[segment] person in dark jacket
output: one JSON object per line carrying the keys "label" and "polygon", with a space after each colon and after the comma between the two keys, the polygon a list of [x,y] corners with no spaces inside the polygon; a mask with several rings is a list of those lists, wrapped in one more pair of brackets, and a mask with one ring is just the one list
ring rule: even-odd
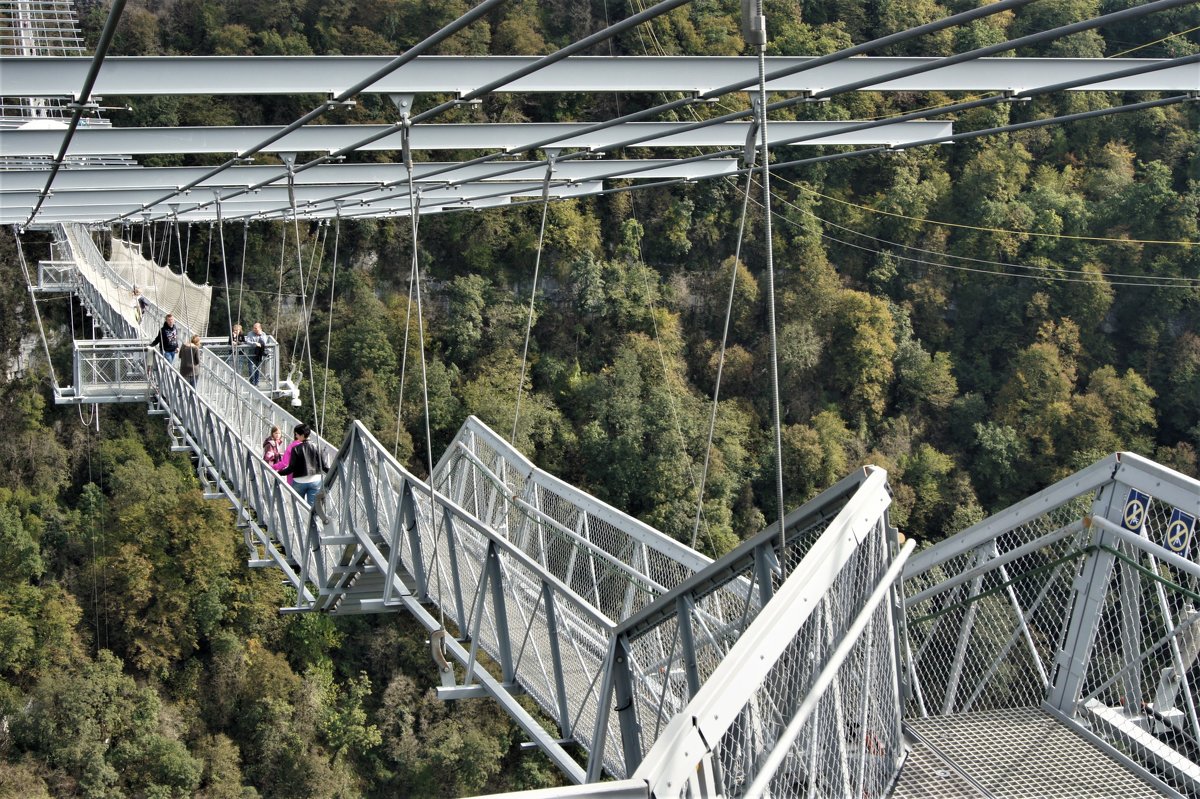
{"label": "person in dark jacket", "polygon": [[180,335],[179,330],[176,326],[173,314],[167,314],[165,320],[158,337],[157,344],[162,351],[168,362],[173,364],[180,347]]}
{"label": "person in dark jacket", "polygon": [[199,335],[193,335],[190,341],[182,348],[180,356],[180,375],[195,389],[196,385],[200,354],[201,339]]}
{"label": "person in dark jacket", "polygon": [[249,378],[252,385],[258,386],[263,362],[267,354],[268,336],[263,332],[261,324],[256,322],[252,327],[252,331],[244,337],[249,363]]}
{"label": "person in dark jacket", "polygon": [[309,441],[312,429],[302,423],[296,427],[294,431],[299,443],[290,449],[287,466],[280,470],[281,475],[292,475],[294,489],[312,506],[320,489],[322,481],[323,467],[320,454],[315,444]]}

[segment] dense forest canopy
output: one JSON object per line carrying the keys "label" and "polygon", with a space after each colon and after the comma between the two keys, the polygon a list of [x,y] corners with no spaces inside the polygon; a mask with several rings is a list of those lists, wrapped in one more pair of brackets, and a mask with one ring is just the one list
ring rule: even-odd
{"label": "dense forest canopy", "polygon": [[[895,494],[892,522],[919,541],[935,541],[1115,450],[1130,450],[1197,477],[1200,420],[1200,105],[1188,103],[1125,115],[782,170],[772,176],[785,496],[791,508],[866,462],[886,468]],[[35,327],[12,232],[0,234],[0,453],[0,796],[448,796],[553,784],[558,777],[544,757],[519,752],[519,734],[485,699],[442,704],[430,692],[435,676],[417,626],[404,617],[279,616],[289,599],[272,572],[246,570],[230,511],[203,498],[187,458],[170,452],[163,425],[138,407],[104,407],[97,431],[51,403],[46,366],[28,355]],[[716,181],[550,204],[516,443],[535,463],[690,544],[730,283],[735,287],[697,549],[716,557],[776,518],[762,205],[752,198],[737,263],[741,184]],[[315,386],[328,389],[324,426],[330,439],[357,417],[420,475],[470,413],[506,434],[513,427],[541,206],[423,218],[417,254],[425,281],[426,339],[421,343],[407,293],[412,244],[407,220],[346,222],[339,227],[337,291],[331,292],[332,227],[300,228],[302,257],[323,260],[311,323]],[[120,22],[112,54],[396,54],[469,9],[465,0],[130,0]],[[768,0],[769,53],[815,56],[972,7],[972,3],[925,0]],[[440,54],[548,53],[648,4],[514,0],[441,46]],[[261,321],[290,348],[300,333],[299,274],[280,265],[296,248],[289,226],[257,224],[225,230],[242,322]],[[698,0],[599,47],[596,54],[745,54],[734,1]],[[1037,46],[1019,55],[1175,57],[1200,50],[1200,6],[1192,5]],[[110,115],[115,125],[287,124],[320,99],[230,96],[141,99]],[[1125,7],[1128,0],[1047,0],[908,43],[880,55],[946,55]],[[661,97],[498,94],[447,114],[442,121],[592,120],[671,99]],[[783,110],[779,119],[869,119],[950,101],[951,96],[863,92]],[[1121,95],[1090,91],[972,110],[954,120],[963,131],[1117,104]],[[182,230],[190,276],[214,284],[212,331],[229,326],[212,227]],[[41,304],[60,376],[83,313],[62,301]],[[368,94],[328,122],[395,122],[390,100]],[[80,2],[85,31],[93,44],[109,10],[105,3]],[[432,444],[426,443],[418,351],[426,347]],[[742,109],[742,97],[681,111],[688,120]],[[778,161],[834,151],[796,148],[775,153]],[[40,239],[31,233],[21,241],[35,259]],[[418,97],[418,111],[447,98]]]}

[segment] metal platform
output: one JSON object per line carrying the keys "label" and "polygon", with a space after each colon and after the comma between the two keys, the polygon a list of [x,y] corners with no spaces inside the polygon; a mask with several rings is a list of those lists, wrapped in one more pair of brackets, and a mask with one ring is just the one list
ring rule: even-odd
{"label": "metal platform", "polygon": [[1128,798],[1162,796],[1158,791],[1048,713],[1034,708],[1017,708],[909,720],[905,730],[916,742],[897,780],[892,799],[950,799],[954,797],[995,797],[999,799],[1077,799],[1084,797]]}

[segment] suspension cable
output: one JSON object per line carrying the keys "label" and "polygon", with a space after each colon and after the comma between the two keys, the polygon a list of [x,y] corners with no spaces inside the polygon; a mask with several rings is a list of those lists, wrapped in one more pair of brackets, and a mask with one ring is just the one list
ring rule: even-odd
{"label": "suspension cable", "polygon": [[222,217],[222,210],[219,198],[215,205],[217,217],[217,223],[219,235],[220,251],[224,282],[224,289],[225,301],[227,312],[227,320],[226,327],[232,336],[232,319],[231,296],[224,238],[223,234],[224,224]]}
{"label": "suspension cable", "polygon": [[765,244],[767,288],[767,318],[770,343],[770,379],[771,383],[776,477],[776,496],[778,507],[779,541],[780,556],[782,560],[786,543],[785,522],[786,511],[784,498],[780,398],[778,364],[778,346],[776,324],[776,310],[771,198],[770,191],[770,152],[768,148],[768,126],[766,78],[766,42],[763,0],[755,0],[756,8],[763,34],[758,49],[759,80],[757,105],[761,156],[761,166],[765,228],[764,234]]}
{"label": "suspension cable", "polygon": [[418,252],[418,219],[419,215],[414,184],[414,170],[409,139],[412,124],[406,112],[403,116],[403,156],[408,174],[408,193],[412,251],[413,255],[413,275],[416,299],[422,392],[424,409],[425,442],[431,523],[434,529],[434,570],[437,575],[439,620],[441,629],[445,629],[445,617],[443,593],[443,579],[440,557],[440,539],[443,526],[438,524],[438,499],[435,481],[428,382],[423,319],[421,280]]}
{"label": "suspension cable", "polygon": [[34,294],[34,285],[25,255],[20,233],[14,225],[14,237],[17,243],[18,257],[23,272],[41,337],[52,382],[56,389],[58,384],[43,322],[37,300]]}
{"label": "suspension cable", "polygon": [[[310,390],[313,412],[316,413],[316,395],[313,374],[308,325],[309,315],[308,288],[305,277],[302,248],[299,231],[299,221],[296,204],[294,188],[294,173],[292,164],[288,162],[288,190],[292,211],[292,219],[297,261],[301,290],[301,304],[303,331],[303,348],[300,352],[307,357]],[[299,335],[293,345],[293,359],[295,359],[296,345],[300,340]],[[315,258],[315,243],[312,257]],[[323,437],[319,429],[318,436]]]}
{"label": "suspension cable", "polygon": [[530,298],[521,364],[520,376],[517,386],[513,427],[509,443],[516,447],[516,438],[525,378],[530,340],[534,314],[540,264],[542,258],[549,203],[549,189],[555,157],[552,153],[547,159],[547,167],[543,187],[543,203]]}
{"label": "suspension cable", "polygon": [[[414,288],[417,270],[417,252],[414,246],[412,255],[405,313],[405,325],[401,358],[395,442],[393,448],[393,456],[398,458],[400,438],[401,433],[407,358],[409,346],[409,338],[411,326],[411,316],[414,299]],[[419,219],[420,194],[418,193],[413,201],[411,212]]]}
{"label": "suspension cable", "polygon": [[278,343],[279,327],[281,318],[283,295],[283,286],[287,239],[286,230],[286,225],[282,219],[280,228],[281,234],[281,248],[278,274],[279,272],[275,322],[273,329]]}
{"label": "suspension cable", "polygon": [[[698,539],[704,504],[704,495],[711,459],[719,399],[719,395],[725,361],[738,273],[750,197],[752,173],[747,173],[737,240],[728,295],[724,324],[715,379],[705,455],[697,493],[697,507],[690,546],[695,549]],[[714,553],[714,557],[720,553]]]}
{"label": "suspension cable", "polygon": [[[204,283],[207,287],[210,283],[214,223],[209,222],[206,257],[206,273]],[[181,269],[186,276],[186,264],[181,264]]]}
{"label": "suspension cable", "polygon": [[339,250],[341,217],[339,212],[335,222],[335,237],[331,283],[329,298],[329,309],[327,323],[327,332],[325,346],[325,357],[322,394],[320,410],[320,430],[324,430],[328,389],[332,330],[336,285],[336,279],[338,268],[338,254]]}
{"label": "suspension cable", "polygon": [[239,278],[239,290],[238,294],[236,323],[240,325],[241,321],[242,303],[244,288],[246,259],[248,247],[248,236],[249,220],[243,221],[243,245],[241,263],[241,268]]}

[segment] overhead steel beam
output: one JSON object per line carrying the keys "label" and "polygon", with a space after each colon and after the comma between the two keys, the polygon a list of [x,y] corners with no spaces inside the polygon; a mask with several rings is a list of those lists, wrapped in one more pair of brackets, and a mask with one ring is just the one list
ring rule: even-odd
{"label": "overhead steel beam", "polygon": [[[126,189],[106,192],[98,191],[54,193],[43,205],[39,219],[46,223],[62,221],[95,221],[126,213],[140,213],[144,204],[153,201],[161,190]],[[438,185],[424,188],[421,203],[440,208],[457,205],[468,206],[481,199],[542,196],[543,184],[529,183],[480,183],[450,187]],[[290,212],[290,201],[286,187],[274,186],[261,190],[260,194],[247,194],[222,203],[222,216],[226,219],[254,216],[263,212]],[[407,194],[396,189],[366,194],[344,206],[357,214],[370,208],[372,215],[383,215],[395,212],[408,213],[410,207]],[[316,204],[326,202],[329,195],[342,193],[337,186],[296,188],[296,211],[302,216],[325,218],[336,216],[337,208],[333,206],[317,208]],[[0,211],[0,224],[19,224],[37,200],[38,192],[5,192],[3,207]],[[580,183],[550,186],[551,197],[577,197],[596,193],[604,187],[597,181],[585,181]],[[178,213],[179,221],[212,221],[216,216],[215,206],[196,211],[184,210]],[[151,213],[154,219],[173,218],[173,210],[169,204],[161,204]]]}
{"label": "overhead steel beam", "polygon": [[[235,85],[239,94],[338,94],[393,60],[384,56],[245,56],[181,57],[108,57],[96,83],[93,94],[131,96],[229,94]],[[746,57],[613,57],[573,56],[506,85],[502,92],[704,92],[758,76],[757,59]],[[1015,91],[1044,84],[1047,73],[1065,81],[1112,71],[1113,59],[993,58],[870,86],[871,91]],[[367,93],[465,94],[496,77],[534,63],[538,58],[522,56],[422,56],[368,87]],[[5,96],[66,97],[78,90],[91,59],[74,57],[4,57],[0,59],[0,94]],[[864,57],[848,59],[769,82],[769,92],[814,91],[883,76],[902,69],[934,62],[935,58]],[[1084,87],[1077,90],[1164,91],[1195,90],[1200,79],[1195,69],[1177,68],[1152,77],[1132,78]],[[814,58],[768,57],[767,72],[797,67]],[[1122,65],[1134,66],[1154,59],[1118,59]]]}
{"label": "overhead steel beam", "polygon": [[[410,149],[424,151],[473,150],[516,150],[527,146],[529,142],[553,136],[565,137],[554,146],[566,149],[601,149],[635,137],[651,137],[639,147],[662,147],[743,146],[751,123],[735,122],[677,133],[689,123],[671,122],[630,123],[572,138],[571,131],[588,129],[587,123],[426,124],[412,127]],[[281,129],[273,126],[239,127],[121,128],[81,128],[74,136],[69,156],[110,155],[117,152],[131,155],[240,153]],[[815,145],[893,145],[951,134],[950,122],[920,121],[862,134],[836,132],[848,123],[833,121],[780,121],[769,126],[772,141],[822,134],[807,143]],[[319,125],[293,131],[263,150],[272,153],[330,153],[378,133],[393,132],[359,149],[366,151],[401,151],[402,133],[391,125]],[[62,141],[62,130],[39,129],[0,130],[0,151],[10,157],[33,157],[56,153]]]}
{"label": "overhead steel beam", "polygon": [[[169,189],[184,185],[211,171],[209,167],[115,167],[111,168],[63,170],[56,181],[54,191],[109,191],[123,189]],[[717,177],[734,171],[740,166],[736,160],[727,158],[684,164],[674,159],[606,159],[565,161],[555,166],[554,180],[579,181],[590,180],[619,168],[628,170],[627,177],[684,178]],[[323,165],[295,175],[295,187],[327,185],[368,185],[407,180],[407,172],[403,164],[381,163],[343,164]],[[193,192],[198,196],[213,189],[245,188],[268,179],[286,175],[284,166],[254,165],[234,167],[201,183]],[[45,182],[45,170],[3,171],[3,192],[35,190]],[[495,169],[487,165],[462,168],[438,177],[429,183],[475,182]],[[503,182],[536,182],[540,187],[545,178],[545,164],[527,161],[529,169],[506,174]],[[423,184],[423,174],[455,165],[447,162],[416,162],[414,166],[416,184]],[[521,162],[504,162],[518,167]]]}
{"label": "overhead steel beam", "polygon": [[[72,206],[140,206],[153,200],[161,190],[149,187],[101,190],[55,191],[43,207],[50,208]],[[527,196],[542,195],[543,183],[513,181],[463,184],[452,186],[433,184],[423,187],[422,200],[439,203],[454,202],[482,195],[512,195]],[[222,202],[222,208],[227,212],[240,206],[255,208],[291,202],[286,185],[272,185],[256,192]],[[344,187],[336,185],[297,186],[294,193],[297,205],[326,201],[333,196],[341,193]],[[570,193],[574,190],[595,190],[601,187],[597,180],[550,185],[551,196]],[[6,191],[3,195],[6,206],[26,204],[36,200],[37,191]],[[379,197],[390,198],[405,195],[398,189],[376,189],[375,193],[362,195],[364,200],[371,201]]]}

